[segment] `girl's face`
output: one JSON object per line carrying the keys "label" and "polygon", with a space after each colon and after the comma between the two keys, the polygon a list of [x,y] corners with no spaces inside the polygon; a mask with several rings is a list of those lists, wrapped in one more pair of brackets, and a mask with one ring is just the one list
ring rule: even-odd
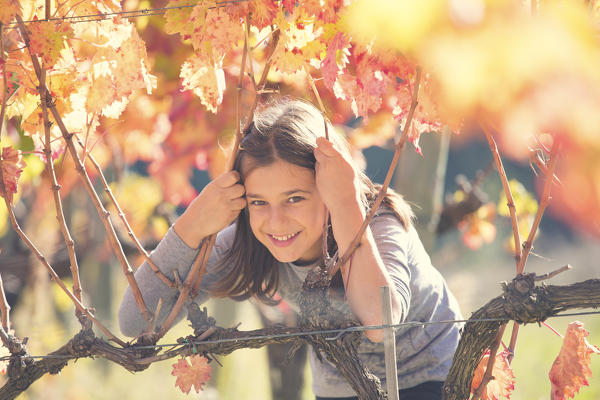
{"label": "girl's face", "polygon": [[306,261],[316,259],[321,255],[321,240],[325,217],[324,204],[318,192],[315,182],[314,171],[280,160],[267,166],[257,167],[249,173],[244,182],[249,212],[251,228],[255,236],[272,254],[279,262],[293,262],[297,260]]}

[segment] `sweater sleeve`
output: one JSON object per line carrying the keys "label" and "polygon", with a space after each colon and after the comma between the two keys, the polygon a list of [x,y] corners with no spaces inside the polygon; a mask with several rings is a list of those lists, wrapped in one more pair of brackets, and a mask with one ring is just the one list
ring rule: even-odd
{"label": "sweater sleeve", "polygon": [[401,322],[406,319],[410,307],[411,295],[410,285],[411,279],[411,273],[408,260],[409,242],[409,234],[397,218],[392,212],[387,212],[375,216],[370,224],[371,230],[379,252],[385,267],[391,278],[395,288],[389,288],[399,293],[401,300]]}
{"label": "sweater sleeve", "polygon": [[[198,254],[198,249],[193,249],[188,246],[184,242],[171,227],[165,236],[150,256],[152,260],[164,275],[173,281],[176,273],[183,283],[186,278],[192,265]],[[156,310],[159,300],[162,299],[162,305],[157,320],[159,325],[164,321],[177,301],[179,293],[177,289],[169,287],[162,282],[152,270],[148,263],[144,262],[135,273],[135,278],[147,307],[153,312]],[[207,264],[207,270],[200,290],[194,301],[200,303],[206,301],[209,296],[207,291],[208,287],[206,282],[213,282],[226,271],[217,270],[221,260],[228,248],[229,240],[233,238],[234,228],[233,224],[218,234],[216,242]],[[139,310],[131,289],[127,287],[120,306],[118,317],[121,331],[124,335],[133,337],[142,334],[147,328],[147,324]],[[185,306],[177,317],[176,321],[180,321],[185,315]]]}

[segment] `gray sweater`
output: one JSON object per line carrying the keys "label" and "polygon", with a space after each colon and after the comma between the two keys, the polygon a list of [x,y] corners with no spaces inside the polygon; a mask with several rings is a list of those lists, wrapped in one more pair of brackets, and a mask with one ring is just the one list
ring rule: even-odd
{"label": "gray sweater", "polygon": [[[433,266],[414,228],[404,229],[397,218],[390,212],[382,211],[369,224],[383,261],[394,283],[394,288],[403,300],[403,321],[437,321],[462,319],[457,301],[449,290],[444,279]],[[456,324],[441,323],[418,326],[401,327],[396,332],[398,379],[400,389],[410,388],[426,381],[445,380],[458,342],[460,325]],[[197,254],[197,249],[189,248],[171,228],[150,256],[165,275],[172,278],[176,271],[183,281]],[[319,361],[311,348],[310,361],[313,379],[313,392],[320,397],[339,397],[354,396],[355,392],[333,365],[324,359]],[[159,317],[159,323],[164,320],[177,299],[178,291],[166,286],[157,277],[145,262],[136,272],[135,276],[147,306],[152,309],[156,308],[159,298],[163,301]],[[232,243],[235,230],[233,224],[219,233],[208,263],[198,296],[193,300],[200,304],[207,299],[210,286],[232,269],[227,266],[220,266],[220,261]],[[298,266],[291,263],[280,263],[279,294],[295,311],[299,312],[298,299],[304,279],[312,266]],[[130,336],[140,335],[147,326],[139,311],[129,287],[124,296],[119,312],[119,322],[123,334]],[[371,343],[364,335],[359,350],[360,356],[372,372],[378,376],[385,388],[385,364],[382,343]],[[184,317],[183,311],[179,319]]]}

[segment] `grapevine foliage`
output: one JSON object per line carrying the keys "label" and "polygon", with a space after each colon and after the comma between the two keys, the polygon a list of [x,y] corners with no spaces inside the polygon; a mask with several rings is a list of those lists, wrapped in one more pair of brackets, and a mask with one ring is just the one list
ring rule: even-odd
{"label": "grapevine foliage", "polygon": [[[271,90],[306,95],[306,82],[315,82],[326,111],[334,123],[361,122],[349,139],[360,148],[388,141],[407,123],[418,65],[425,69],[409,139],[420,153],[419,135],[445,127],[468,134],[481,124],[494,131],[507,154],[524,159],[534,150],[545,150],[545,142],[561,142],[567,161],[562,169],[563,182],[554,195],[558,211],[566,219],[600,235],[600,164],[598,160],[600,115],[600,49],[596,38],[600,7],[596,1],[588,2],[589,11],[578,5],[541,1],[535,17],[524,13],[520,2],[487,2],[479,15],[455,2],[440,0],[409,2],[327,0],[289,1],[253,0],[223,3],[207,0],[169,0],[164,17],[152,18],[143,39],[138,25],[123,16],[110,14],[122,11],[118,0],[64,0],[45,21],[45,2],[8,0],[0,9],[4,53],[0,54],[1,90],[8,134],[2,136],[2,196],[12,204],[25,163],[36,164],[18,148],[20,132],[32,139],[34,153],[40,156],[45,145],[51,146],[53,160],[61,157],[66,148],[57,121],[45,127],[38,80],[31,56],[40,61],[50,96],[45,105],[54,107],[86,156],[92,149],[104,167],[119,153],[126,163],[145,162],[152,179],[161,183],[162,199],[146,197],[146,208],[131,200],[131,208],[142,208],[145,215],[135,224],[145,230],[144,219],[161,199],[181,206],[190,202],[196,194],[190,183],[192,165],[216,175],[226,167],[221,145],[230,142],[234,126],[234,91],[254,92],[260,72],[271,62],[274,70],[268,75]],[[551,372],[554,399],[570,397],[588,380],[590,353],[598,351],[585,344],[584,329],[570,326],[563,349]],[[211,370],[200,355],[174,364],[173,372],[182,391],[201,390]],[[485,395],[490,399],[510,396],[514,379],[504,353],[499,355]],[[473,247],[494,237],[493,210],[487,207],[484,214],[464,224],[465,240]],[[239,67],[245,48],[249,49],[247,74],[239,80]],[[68,193],[74,170],[63,172],[63,196]],[[16,17],[23,18],[30,40],[27,44],[16,24]],[[138,188],[150,187],[140,176],[132,180]],[[28,177],[29,185],[42,173],[42,167]],[[250,107],[251,96],[242,96],[243,107]],[[481,379],[486,362],[483,357],[477,377]],[[177,63],[177,74],[163,65]],[[170,84],[169,74],[180,80],[177,85]],[[590,193],[574,200],[573,193]],[[74,18],[93,15],[81,22]],[[156,32],[173,35],[167,39]]]}
{"label": "grapevine foliage", "polygon": [[551,400],[561,400],[573,398],[582,385],[589,385],[588,378],[591,378],[591,354],[600,354],[600,349],[588,343],[585,337],[590,334],[584,329],[582,322],[575,321],[569,324],[563,342],[560,352],[553,364],[549,374],[550,380],[552,384]]}
{"label": "grapevine foliage", "polygon": [[[500,400],[504,398],[509,399],[514,388],[515,375],[508,360],[508,352],[502,352],[496,355],[496,360],[494,364],[492,375],[494,379],[488,383],[483,392],[482,399],[487,400]],[[490,355],[488,351],[482,358],[476,370],[472,383],[472,387],[471,391],[473,392],[478,388],[482,381],[488,362]]]}
{"label": "grapevine foliage", "polygon": [[172,375],[177,377],[175,385],[184,393],[188,394],[193,386],[197,394],[201,390],[208,381],[210,377],[211,368],[208,364],[208,360],[204,357],[196,354],[189,357],[189,363],[186,358],[179,359],[177,363],[173,364]]}

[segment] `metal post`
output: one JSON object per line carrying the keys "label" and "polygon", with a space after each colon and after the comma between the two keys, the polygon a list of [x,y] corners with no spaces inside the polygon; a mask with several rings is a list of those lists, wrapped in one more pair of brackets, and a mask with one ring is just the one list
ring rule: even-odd
{"label": "metal post", "polygon": [[[383,328],[384,334],[384,345],[386,374],[386,387],[389,400],[398,400],[399,393],[397,375],[396,348],[395,333],[393,327]],[[383,286],[381,288],[382,310],[382,319],[383,325],[392,325],[392,318],[391,295],[389,287]]]}

